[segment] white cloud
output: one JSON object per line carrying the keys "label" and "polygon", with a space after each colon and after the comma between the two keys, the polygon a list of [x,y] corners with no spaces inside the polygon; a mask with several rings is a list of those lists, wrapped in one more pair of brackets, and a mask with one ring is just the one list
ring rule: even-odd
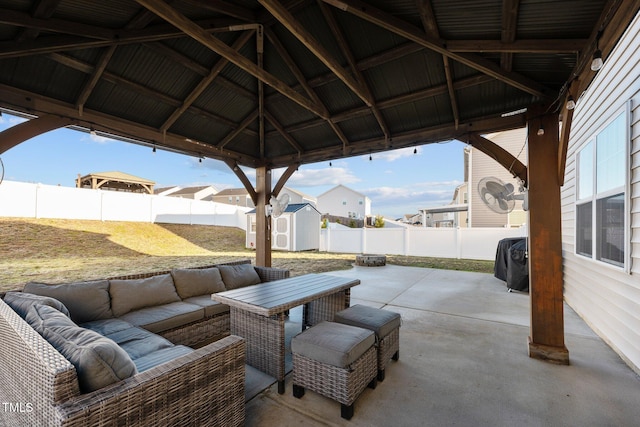
{"label": "white cloud", "polygon": [[439,182],[425,182],[413,183],[408,186],[393,187],[385,186],[359,190],[361,192],[367,195],[371,200],[373,215],[378,213],[392,217],[398,217],[406,213],[415,213],[422,208],[442,205],[450,203],[452,199],[454,190],[462,182],[456,181],[443,181]]}
{"label": "white cloud", "polygon": [[103,135],[93,134],[89,133],[89,139],[93,142],[95,142],[101,144],[105,144],[114,142],[118,142],[114,139],[110,138]]}
{"label": "white cloud", "polygon": [[[362,181],[356,177],[350,169],[336,165],[332,167],[317,169],[307,169],[301,168],[292,175],[287,182],[287,186],[292,187],[300,186],[305,187],[328,186],[326,185],[334,186],[340,184],[352,184]],[[273,181],[276,180],[281,176],[284,169],[274,171]]]}

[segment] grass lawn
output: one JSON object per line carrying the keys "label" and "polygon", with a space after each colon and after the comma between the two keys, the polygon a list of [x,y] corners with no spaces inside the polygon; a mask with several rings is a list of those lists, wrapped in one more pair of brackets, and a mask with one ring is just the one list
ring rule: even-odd
{"label": "grass lawn", "polygon": [[[54,283],[105,278],[113,276],[211,264],[236,259],[255,258],[255,251],[245,248],[245,231],[235,228],[211,226],[46,219],[0,218],[0,291],[21,288],[26,282],[35,281]],[[324,272],[350,268],[356,255],[310,251],[306,252],[272,252],[272,266],[290,269],[292,276],[315,272]],[[493,273],[493,261],[481,261],[399,256],[389,255],[386,261],[391,264]]]}

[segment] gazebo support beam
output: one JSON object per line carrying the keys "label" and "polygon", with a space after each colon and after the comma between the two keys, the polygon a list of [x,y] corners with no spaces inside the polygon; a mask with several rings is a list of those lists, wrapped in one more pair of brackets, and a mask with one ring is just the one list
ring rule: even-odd
{"label": "gazebo support beam", "polygon": [[[528,159],[529,237],[528,241],[531,315],[530,323],[529,350],[529,357],[559,364],[569,365],[569,353],[564,342],[563,294],[563,282],[562,263],[560,179],[556,169],[559,162],[559,140],[558,117],[554,113],[537,116],[531,111],[528,129]],[[544,135],[537,135],[541,124],[544,130]]]}
{"label": "gazebo support beam", "polygon": [[256,192],[257,196],[256,211],[256,266],[271,267],[271,236],[270,223],[271,217],[266,215],[266,206],[269,202],[271,194],[271,170],[266,166],[261,166],[256,169]]}
{"label": "gazebo support beam", "polygon": [[53,115],[44,115],[30,120],[11,127],[1,132],[0,133],[0,154],[27,140],[52,130],[67,126],[75,122],[72,119]]}

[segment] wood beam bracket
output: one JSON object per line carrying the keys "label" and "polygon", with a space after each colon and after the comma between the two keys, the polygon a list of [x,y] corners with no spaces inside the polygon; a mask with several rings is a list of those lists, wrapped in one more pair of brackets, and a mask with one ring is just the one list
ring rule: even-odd
{"label": "wood beam bracket", "polygon": [[257,205],[258,199],[257,193],[252,184],[246,175],[238,165],[235,161],[229,160],[225,160],[225,162],[234,173],[238,177],[249,194],[254,204]]}

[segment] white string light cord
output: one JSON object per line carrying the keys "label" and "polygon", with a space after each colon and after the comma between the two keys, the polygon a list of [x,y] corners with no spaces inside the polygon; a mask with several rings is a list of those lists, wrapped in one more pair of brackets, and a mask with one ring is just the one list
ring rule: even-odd
{"label": "white string light cord", "polygon": [[4,177],[4,165],[1,158],[0,159],[0,185],[3,181]]}

